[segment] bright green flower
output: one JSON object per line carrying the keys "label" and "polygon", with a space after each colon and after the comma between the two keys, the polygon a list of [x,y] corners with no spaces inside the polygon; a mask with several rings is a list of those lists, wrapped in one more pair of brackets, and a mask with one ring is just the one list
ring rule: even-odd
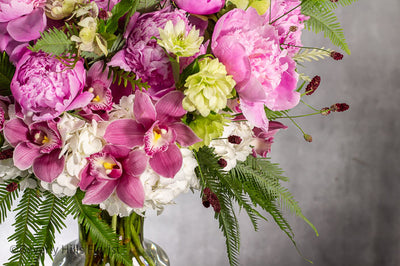
{"label": "bright green flower", "polygon": [[231,97],[232,90],[236,84],[231,75],[227,75],[226,69],[224,65],[218,61],[218,59],[205,58],[199,62],[200,71],[199,72],[189,76],[186,80],[185,85],[188,88],[184,91],[185,97],[182,104],[184,108],[189,111],[193,111],[197,110],[203,116],[208,116],[211,111],[217,112],[226,107],[227,102],[227,98]]}
{"label": "bright green flower", "polygon": [[193,144],[191,147],[197,149],[205,145],[209,145],[212,139],[221,137],[223,133],[224,129],[224,125],[226,125],[229,120],[224,118],[224,116],[220,114],[211,114],[206,117],[200,116],[202,115],[195,116],[194,120],[190,122],[189,126],[195,133],[195,134],[204,141]]}
{"label": "bright green flower", "polygon": [[172,21],[168,21],[163,29],[159,28],[160,39],[156,40],[158,44],[163,47],[169,52],[174,54],[179,57],[189,57],[194,55],[199,52],[200,45],[203,41],[204,37],[199,37],[199,30],[197,30],[193,27],[186,36],[186,25],[183,20],[179,20],[175,27],[172,23]]}

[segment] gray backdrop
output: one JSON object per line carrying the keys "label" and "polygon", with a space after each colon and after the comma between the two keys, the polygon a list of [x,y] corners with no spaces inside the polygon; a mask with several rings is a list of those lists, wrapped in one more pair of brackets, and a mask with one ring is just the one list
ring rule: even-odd
{"label": "gray backdrop", "polygon": [[[336,102],[348,102],[352,108],[348,112],[332,114],[328,117],[299,118],[298,123],[315,139],[312,143],[306,143],[295,127],[286,122],[290,127],[287,131],[280,132],[273,147],[272,158],[281,165],[291,180],[288,186],[300,204],[304,213],[318,228],[320,236],[316,237],[312,230],[300,219],[288,214],[296,235],[296,240],[302,253],[316,265],[327,266],[358,266],[400,266],[400,220],[398,194],[400,186],[399,137],[400,121],[398,117],[399,87],[400,80],[399,49],[400,2],[396,0],[377,1],[369,0],[360,0],[357,4],[338,10],[337,14],[342,22],[352,53],[341,61],[325,60],[318,63],[307,64],[307,68],[300,70],[312,76],[317,74],[322,77],[322,84],[315,94],[305,100],[309,103],[322,108]],[[198,196],[190,193],[177,199],[177,204],[166,209],[162,216],[150,215],[145,224],[145,236],[160,244],[169,255],[172,266],[228,265],[223,237],[210,209],[204,209]],[[261,223],[259,232],[254,232],[248,219],[244,214],[241,218],[241,234],[242,238],[240,261],[243,266],[273,266],[310,265],[299,256],[292,244],[273,222]],[[10,244],[5,239],[10,233],[11,218],[1,229],[0,264],[6,260]],[[56,239],[59,244],[66,243],[77,237],[77,225],[71,220],[67,231]],[[303,40],[304,45],[333,47],[320,36],[306,33]]]}

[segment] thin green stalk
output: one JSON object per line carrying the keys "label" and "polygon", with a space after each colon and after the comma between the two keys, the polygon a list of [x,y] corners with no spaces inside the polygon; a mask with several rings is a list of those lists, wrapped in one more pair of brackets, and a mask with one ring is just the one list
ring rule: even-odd
{"label": "thin green stalk", "polygon": [[[272,24],[274,23],[278,20],[285,16],[294,10],[301,6],[302,3],[300,3],[300,4],[296,6],[290,10],[279,17],[268,24]],[[271,7],[270,8],[271,10]]]}
{"label": "thin green stalk", "polygon": [[130,223],[131,231],[131,236],[134,244],[137,250],[140,254],[147,262],[149,265],[150,266],[155,266],[155,264],[151,258],[145,251],[143,248],[141,240],[137,231],[132,222]]}
{"label": "thin green stalk", "polygon": [[302,100],[300,100],[301,102],[302,103],[313,110],[319,112],[320,114],[320,110],[317,109],[306,103]]}
{"label": "thin green stalk", "polygon": [[116,233],[117,229],[116,231],[117,225],[117,217],[118,219],[117,215],[113,215],[112,218],[112,228],[114,233]]}

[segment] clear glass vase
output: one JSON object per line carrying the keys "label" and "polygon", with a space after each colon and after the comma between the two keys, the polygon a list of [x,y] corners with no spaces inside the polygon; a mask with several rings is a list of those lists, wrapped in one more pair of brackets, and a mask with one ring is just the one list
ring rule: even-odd
{"label": "clear glass vase", "polygon": [[[119,233],[119,237],[122,243],[129,247],[130,254],[132,258],[132,262],[133,266],[169,266],[169,260],[167,255],[161,247],[149,240],[143,238],[143,228],[144,218],[138,214],[134,213],[127,217],[109,217],[106,212],[102,212],[102,219],[107,222]],[[53,266],[84,266],[107,265],[123,265],[115,261],[112,261],[99,250],[96,249],[93,243],[90,232],[86,232],[81,224],[79,227],[79,239],[71,242],[61,248],[56,254],[53,261]]]}

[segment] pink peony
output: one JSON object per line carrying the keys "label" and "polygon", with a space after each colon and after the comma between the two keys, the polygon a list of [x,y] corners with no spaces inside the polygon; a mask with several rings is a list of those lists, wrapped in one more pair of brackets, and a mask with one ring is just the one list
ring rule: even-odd
{"label": "pink peony", "polygon": [[68,68],[55,58],[42,52],[38,53],[34,53],[29,51],[23,55],[17,65],[15,74],[11,83],[11,91],[16,101],[20,106],[23,115],[32,116],[33,121],[49,120],[59,116],[62,112],[86,106],[93,98],[93,94],[89,92],[82,92],[85,84],[86,73],[82,61],[78,61],[74,69]]}
{"label": "pink peony", "polygon": [[[301,33],[304,28],[303,22],[309,18],[301,14],[301,8],[297,6],[302,2],[299,0],[276,0],[271,2],[271,12],[270,12],[266,12],[266,19],[267,23],[275,21],[272,25],[278,30],[279,41],[282,45],[283,43],[298,46],[302,46],[301,39]],[[292,46],[282,46],[287,49],[290,56],[292,56],[297,53],[300,48]],[[290,11],[291,12],[282,17],[281,16]],[[271,13],[271,17],[270,19],[270,14]]]}
{"label": "pink peony", "polygon": [[[108,65],[120,67],[125,70],[134,72],[142,81],[147,82],[152,87],[146,92],[154,99],[158,99],[175,88],[172,67],[168,58],[165,52],[152,37],[159,37],[158,28],[163,28],[170,19],[174,24],[183,19],[187,26],[189,23],[184,10],[177,10],[171,11],[170,6],[159,11],[144,14],[138,17],[132,17],[126,34],[127,40],[125,48],[117,53]],[[188,26],[186,28],[188,32],[192,28]]]}
{"label": "pink peony", "polygon": [[46,24],[46,18],[43,8],[47,0],[0,0],[0,28],[5,28],[11,38],[19,42],[25,42],[30,41],[36,39],[40,37],[40,32],[44,31]]}
{"label": "pink peony", "polygon": [[195,1],[191,0],[174,0],[174,1],[178,7],[190,13],[200,15],[207,15],[219,12],[224,6],[225,4],[225,0],[199,0]]}
{"label": "pink peony", "polygon": [[279,38],[275,28],[267,23],[264,16],[260,16],[255,9],[250,8],[246,11],[235,9],[227,13],[218,20],[212,38],[212,42],[211,46],[214,53],[226,67],[228,74],[232,75],[234,79],[237,83],[236,87],[240,100],[240,108],[246,118],[253,125],[267,130],[268,126],[268,121],[264,111],[264,105],[273,110],[284,110],[292,108],[298,104],[301,95],[296,90],[298,74],[294,71],[296,66],[294,61],[291,57],[287,55],[287,51],[280,49]]}

